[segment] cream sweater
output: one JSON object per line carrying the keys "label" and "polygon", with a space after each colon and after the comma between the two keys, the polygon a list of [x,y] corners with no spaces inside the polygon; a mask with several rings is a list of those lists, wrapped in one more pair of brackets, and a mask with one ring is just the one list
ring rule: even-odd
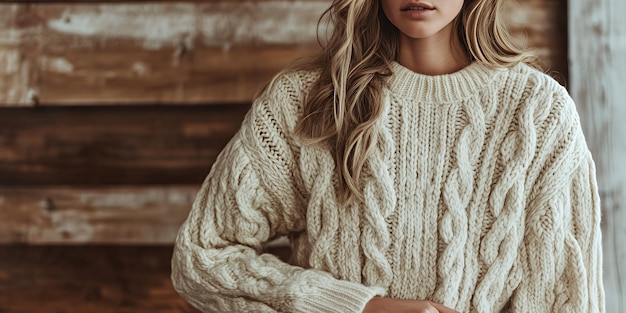
{"label": "cream sweater", "polygon": [[[375,151],[367,163],[363,183],[365,201],[347,208],[339,206],[335,195],[334,162],[331,153],[323,148],[301,144],[293,135],[304,98],[317,74],[309,72],[294,72],[283,75],[255,101],[240,130],[221,153],[201,189],[191,211],[176,240],[172,264],[174,286],[191,304],[205,312],[361,312],[368,301],[376,295],[407,299],[428,299],[465,312],[604,312],[601,263],[600,207],[593,162],[582,134],[575,106],[565,89],[549,77],[523,64],[509,69],[492,69],[476,62],[456,73],[439,76],[419,75],[394,62],[385,95],[386,111],[379,125],[382,133]],[[269,240],[284,235],[288,235],[294,252],[288,265],[262,250]]]}

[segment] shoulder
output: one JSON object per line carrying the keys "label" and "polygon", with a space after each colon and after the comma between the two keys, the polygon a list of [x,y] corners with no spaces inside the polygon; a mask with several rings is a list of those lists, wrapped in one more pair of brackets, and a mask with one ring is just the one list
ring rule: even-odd
{"label": "shoulder", "polygon": [[298,91],[306,93],[311,87],[315,81],[319,78],[320,74],[320,70],[302,70],[293,69],[284,71],[277,75],[275,79],[279,81],[284,84],[291,86]]}
{"label": "shoulder", "polygon": [[292,102],[294,104],[298,104],[304,101],[305,98],[312,86],[319,76],[319,71],[309,70],[294,70],[292,69],[283,71],[278,74],[269,82],[260,95],[260,98],[264,98],[279,99]]}
{"label": "shoulder", "polygon": [[[270,154],[275,155],[275,149],[292,150],[299,145],[294,132],[300,118],[303,105],[310,87],[317,78],[316,72],[310,71],[283,71],[275,76],[258,95],[253,102],[243,121],[239,134],[240,138],[251,151],[262,151],[270,149]],[[281,155],[286,154],[281,151]]]}
{"label": "shoulder", "polygon": [[249,114],[257,118],[265,119],[267,118],[278,121],[286,127],[292,129],[299,118],[306,98],[313,84],[319,76],[318,72],[314,71],[298,70],[286,70],[276,75],[265,87],[254,100]]}
{"label": "shoulder", "polygon": [[553,78],[546,73],[536,68],[524,63],[520,63],[507,70],[507,78],[519,87],[523,88],[528,91],[533,91],[534,93],[529,95],[538,94],[536,95],[549,96],[555,99],[568,98],[566,99],[572,100],[566,88]]}
{"label": "shoulder", "polygon": [[523,63],[521,63],[505,70],[505,77],[503,80],[506,88],[511,90],[513,96],[509,97],[516,100],[517,109],[521,113],[532,113],[527,117],[532,117],[536,124],[554,123],[569,124],[560,126],[578,126],[579,118],[575,104],[566,88],[563,86],[552,77],[542,71]]}
{"label": "shoulder", "polygon": [[519,88],[523,88],[518,106],[518,113],[516,117],[520,124],[526,123],[533,129],[527,134],[535,134],[538,154],[547,153],[551,155],[562,154],[568,159],[566,163],[577,164],[587,155],[588,149],[576,105],[566,88],[547,74],[526,64],[520,64],[510,69],[512,79],[519,83]]}
{"label": "shoulder", "polygon": [[522,139],[529,143],[528,149],[524,151],[534,155],[550,155],[567,152],[570,156],[579,155],[586,150],[585,142],[576,106],[565,87],[561,85],[553,78],[539,70],[525,64],[520,64],[502,70],[500,79],[496,81],[491,91],[497,93],[498,104],[499,108],[496,112],[508,112],[497,115],[498,123],[510,126],[501,130],[512,138]]}

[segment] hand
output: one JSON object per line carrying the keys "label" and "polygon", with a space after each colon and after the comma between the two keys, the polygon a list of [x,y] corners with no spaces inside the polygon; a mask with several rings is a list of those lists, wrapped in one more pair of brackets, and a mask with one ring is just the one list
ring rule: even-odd
{"label": "hand", "polygon": [[367,303],[363,312],[364,313],[459,313],[458,311],[430,301],[420,300],[411,300],[395,299],[379,297],[375,297]]}

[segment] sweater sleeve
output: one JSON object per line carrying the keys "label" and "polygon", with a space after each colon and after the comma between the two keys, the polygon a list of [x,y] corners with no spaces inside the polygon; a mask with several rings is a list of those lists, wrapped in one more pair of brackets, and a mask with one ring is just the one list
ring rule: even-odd
{"label": "sweater sleeve", "polygon": [[554,148],[543,156],[544,164],[529,198],[527,209],[524,242],[521,248],[521,264],[524,275],[511,301],[511,312],[604,312],[604,295],[602,277],[602,252],[600,223],[601,215],[600,200],[597,187],[594,163],[585,141],[574,105],[568,95],[558,103],[564,105],[559,114],[555,114],[552,125],[555,131],[546,137],[544,143]]}
{"label": "sweater sleeve", "polygon": [[275,237],[305,230],[306,222],[304,209],[306,205],[297,183],[296,153],[290,136],[289,125],[295,122],[289,114],[295,92],[288,79],[283,78],[278,80],[254,102],[239,131],[221,152],[197,195],[190,214],[180,229],[175,244],[172,262],[172,279],[175,289],[194,306],[204,312],[361,312],[368,301],[376,295],[383,295],[383,289],[336,279],[327,272],[293,266],[283,262],[273,255],[262,252],[265,243]]}

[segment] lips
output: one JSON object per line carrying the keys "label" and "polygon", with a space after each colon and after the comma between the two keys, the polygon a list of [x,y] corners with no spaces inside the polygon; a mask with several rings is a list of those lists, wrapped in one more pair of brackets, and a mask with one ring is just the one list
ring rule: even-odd
{"label": "lips", "polygon": [[401,11],[417,11],[428,10],[432,10],[435,8],[431,4],[423,2],[412,2],[405,5],[401,8]]}

